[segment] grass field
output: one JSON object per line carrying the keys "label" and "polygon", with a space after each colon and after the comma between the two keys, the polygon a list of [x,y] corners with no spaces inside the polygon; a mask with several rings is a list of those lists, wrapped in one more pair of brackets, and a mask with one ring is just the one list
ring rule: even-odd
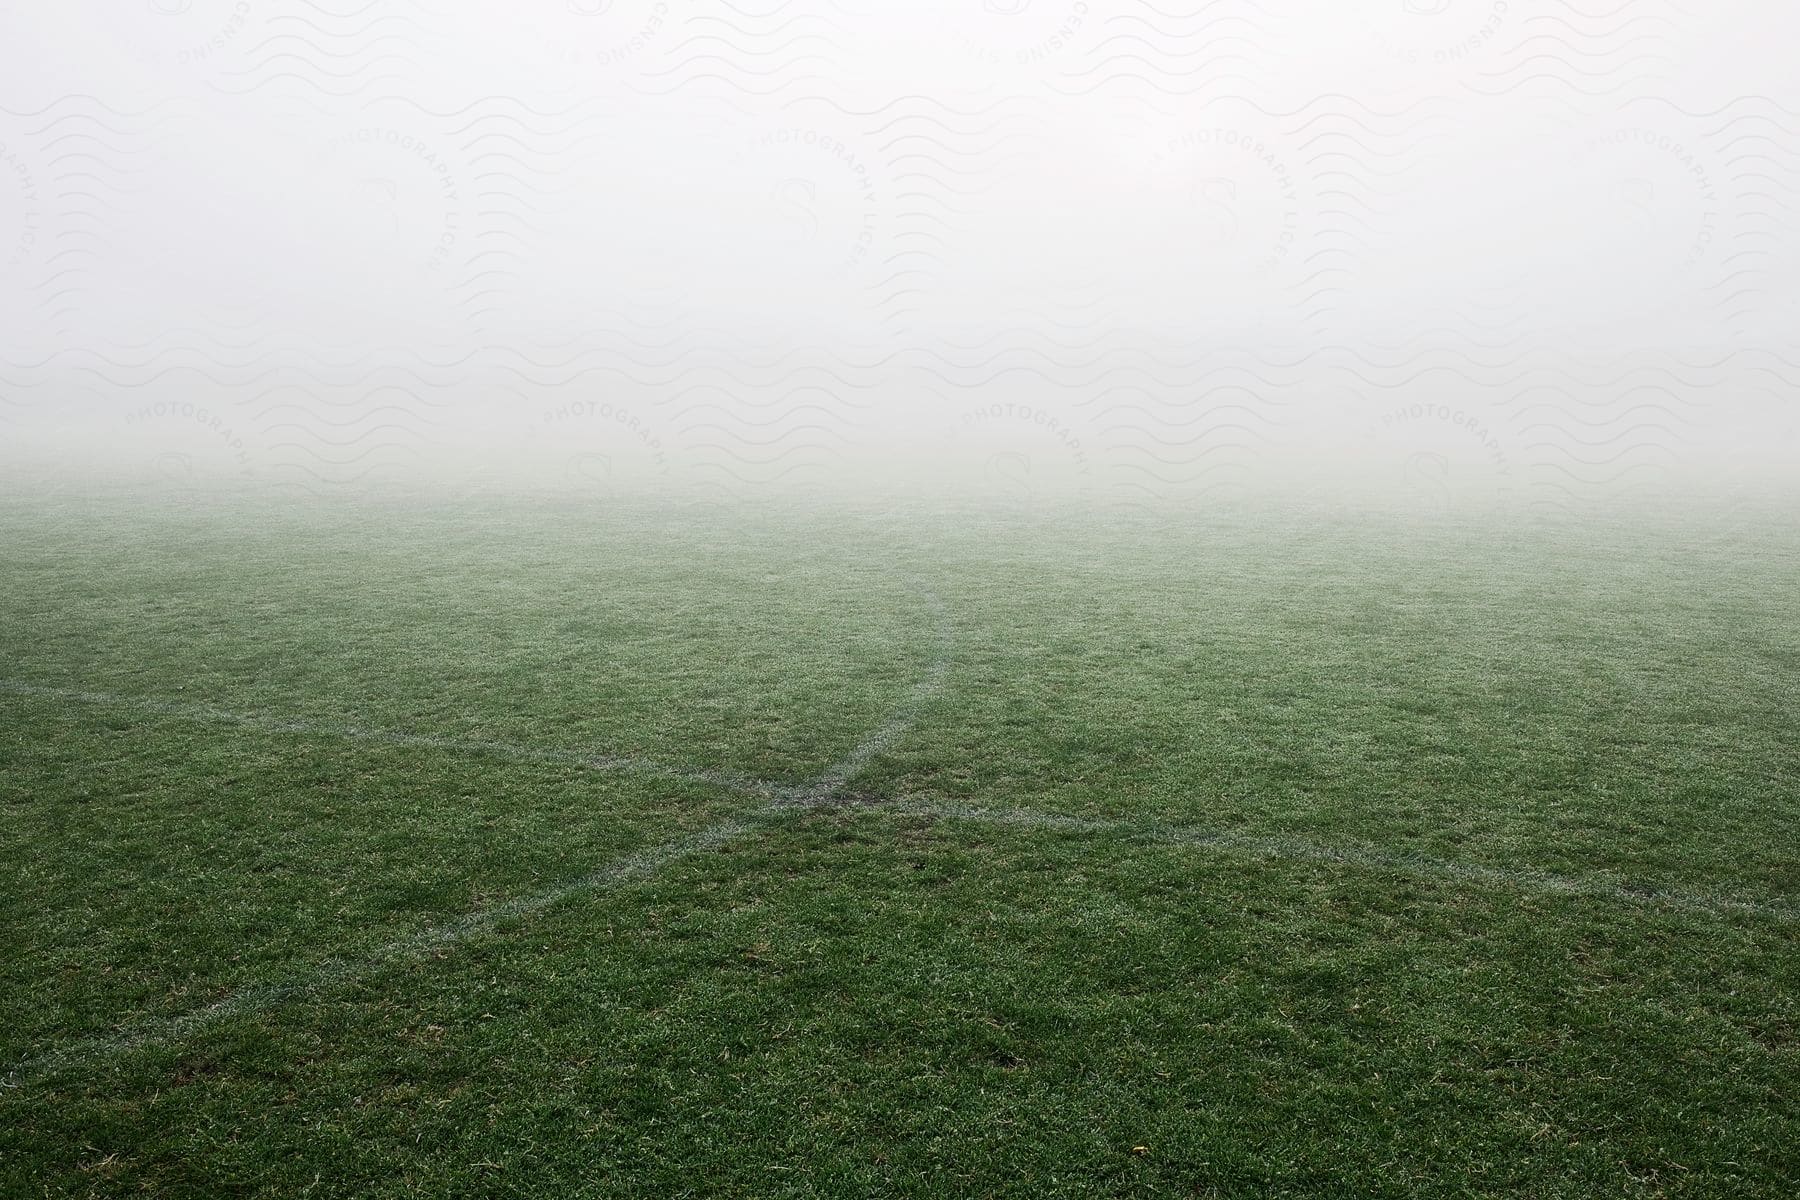
{"label": "grass field", "polygon": [[1573,522],[1248,511],[1147,518],[787,505],[733,511],[536,497],[346,503],[15,494],[0,499],[0,905],[0,1194],[338,1196],[1794,1196],[1800,1188],[1800,545],[1791,515],[1673,506]]}

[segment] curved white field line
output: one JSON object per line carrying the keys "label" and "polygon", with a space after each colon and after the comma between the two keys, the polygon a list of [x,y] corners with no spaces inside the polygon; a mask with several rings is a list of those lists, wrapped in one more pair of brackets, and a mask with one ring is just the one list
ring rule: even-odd
{"label": "curved white field line", "polygon": [[948,670],[953,637],[945,609],[935,594],[924,593],[937,622],[936,652],[924,675],[893,714],[809,785],[795,788],[728,773],[684,770],[642,760],[536,749],[503,743],[461,741],[342,725],[319,725],[238,714],[202,706],[0,682],[0,691],[101,704],[130,706],[167,715],[273,731],[332,736],[397,745],[411,745],[540,761],[567,762],[596,769],[633,771],[729,788],[765,800],[757,809],[689,835],[622,857],[585,876],[490,906],[351,956],[334,957],[315,964],[302,978],[283,983],[252,985],[192,1011],[72,1042],[9,1067],[0,1086],[13,1087],[59,1068],[85,1067],[141,1047],[178,1041],[218,1021],[289,999],[311,996],[389,964],[412,961],[475,937],[511,919],[529,916],[576,895],[603,892],[652,875],[675,860],[721,846],[798,803],[826,804],[879,753],[910,729],[927,700],[937,692]]}
{"label": "curved white field line", "polygon": [[1044,810],[984,807],[912,797],[858,803],[857,813],[908,816],[1132,838],[1158,844],[1214,849],[1258,859],[1326,863],[1490,886],[1539,894],[1597,898],[1653,908],[1660,907],[1714,916],[1737,914],[1784,920],[1800,920],[1800,904],[1746,899],[1717,893],[1629,885],[1610,875],[1585,876],[1503,868],[1415,854],[1384,851],[1373,847],[1325,843],[1299,837],[1260,835],[1169,822],[1081,817]]}
{"label": "curved white field line", "polygon": [[0,680],[0,692],[132,710],[201,723],[237,726],[261,732],[347,740],[390,746],[422,748],[523,761],[565,764],[596,771],[630,773],[721,787],[758,796],[797,793],[800,789],[728,771],[686,768],[632,756],[600,755],[561,749],[546,749],[498,741],[449,738],[338,722],[315,722],[227,710],[207,705],[105,692],[51,687]]}

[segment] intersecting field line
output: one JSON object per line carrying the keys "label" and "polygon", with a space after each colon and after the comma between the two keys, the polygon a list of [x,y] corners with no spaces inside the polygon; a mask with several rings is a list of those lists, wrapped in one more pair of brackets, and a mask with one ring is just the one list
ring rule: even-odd
{"label": "intersecting field line", "polygon": [[[1248,834],[1219,828],[1154,821],[1084,817],[1028,808],[975,806],[913,797],[857,801],[853,806],[856,813],[993,824],[1092,835],[1124,836],[1158,844],[1234,852],[1265,860],[1315,862],[1356,867],[1550,895],[1587,897],[1717,916],[1734,913],[1783,920],[1800,920],[1800,904],[1752,900],[1715,893],[1630,886],[1608,877],[1569,875],[1491,866],[1359,846],[1334,845],[1303,838]],[[811,807],[842,810],[853,805],[830,800]]]}
{"label": "intersecting field line", "polygon": [[577,765],[596,770],[616,770],[713,785],[765,800],[761,807],[693,834],[623,857],[586,876],[503,902],[390,942],[359,958],[332,958],[314,965],[303,981],[246,987],[208,1006],[130,1030],[84,1039],[15,1065],[2,1081],[7,1087],[57,1067],[83,1065],[148,1045],[177,1041],[219,1020],[318,992],[388,964],[414,960],[581,893],[604,891],[650,875],[680,858],[721,846],[784,812],[829,809],[1134,837],[1162,844],[1220,849],[1278,861],[1311,861],[1412,874],[1548,894],[1599,898],[1712,915],[1736,913],[1787,920],[1800,919],[1800,906],[1688,891],[1633,888],[1609,879],[1483,866],[1454,860],[1164,822],[1082,817],[1035,809],[982,807],[911,797],[845,802],[840,793],[869,763],[912,727],[925,702],[939,690],[950,666],[950,630],[941,602],[927,594],[938,623],[938,652],[901,707],[810,785],[793,786],[723,771],[695,771],[633,757],[597,756],[490,741],[459,740],[351,725],[324,725],[241,714],[199,705],[1,681],[0,692],[137,708],[166,715],[266,730]]}
{"label": "intersecting field line", "polygon": [[[857,802],[857,811],[991,823],[1100,834],[1122,834],[1164,843],[1247,852],[1262,858],[1336,863],[1554,894],[1608,898],[1644,906],[1661,906],[1714,914],[1736,913],[1800,920],[1800,906],[1774,901],[1756,901],[1715,893],[1629,886],[1608,878],[1495,867],[1408,853],[1154,821],[1082,817],[1029,808],[979,806],[907,797]],[[785,808],[839,807],[834,796],[909,727],[916,716],[917,703],[939,687],[948,668],[948,656],[940,655],[914,690],[916,696],[811,785],[795,786],[724,771],[696,771],[634,757],[589,755],[574,751],[528,747],[501,742],[453,739],[345,725],[324,725],[228,712],[210,707],[96,692],[44,687],[0,680],[0,691],[136,708],[191,719],[215,721],[277,732],[289,732],[575,765],[597,770],[630,772],[713,785],[772,801],[757,817]]]}
{"label": "intersecting field line", "polygon": [[810,785],[796,788],[724,773],[683,771],[640,760],[535,750],[490,742],[465,742],[347,726],[315,726],[299,722],[270,720],[198,706],[159,701],[137,702],[110,694],[46,688],[0,681],[0,691],[111,704],[130,702],[148,711],[285,732],[335,734],[353,739],[505,755],[543,761],[565,761],[598,769],[633,770],[717,785],[763,798],[764,803],[750,813],[722,821],[696,833],[624,857],[580,878],[484,908],[451,922],[434,925],[355,957],[335,957],[313,965],[302,980],[244,987],[211,1004],[175,1016],[68,1043],[8,1068],[0,1086],[17,1087],[28,1079],[59,1068],[86,1066],[145,1046],[178,1041],[223,1019],[264,1009],[289,998],[310,996],[389,964],[415,960],[485,932],[506,921],[539,912],[577,894],[603,891],[649,876],[674,861],[724,844],[798,804],[826,804],[862,769],[913,725],[926,702],[938,691],[949,669],[952,636],[945,607],[933,593],[923,592],[936,622],[936,651],[922,678],[883,724],[863,738]]}

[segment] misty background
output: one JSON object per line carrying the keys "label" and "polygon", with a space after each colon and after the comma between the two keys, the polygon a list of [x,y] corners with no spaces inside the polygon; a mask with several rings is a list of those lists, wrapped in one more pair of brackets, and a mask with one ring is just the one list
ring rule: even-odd
{"label": "misty background", "polygon": [[437,0],[79,0],[0,7],[0,470],[35,487],[108,481],[346,492],[432,481],[473,488],[520,481],[601,496],[692,488],[724,500],[842,487],[964,492],[1020,503],[1070,496],[1108,508],[1359,488],[1401,504],[1577,512],[1624,495],[1785,479],[1800,459],[1792,390],[1800,378],[1799,11],[1745,0],[1678,6],[1665,0],[961,0],[903,4],[646,0]]}

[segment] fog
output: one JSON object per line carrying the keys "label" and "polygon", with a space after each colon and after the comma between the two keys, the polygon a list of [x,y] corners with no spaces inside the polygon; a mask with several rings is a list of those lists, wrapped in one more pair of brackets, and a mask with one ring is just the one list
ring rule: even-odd
{"label": "fog", "polygon": [[1800,13],[1770,4],[1520,0],[938,0],[928,3],[618,0],[402,3],[397,0],[81,0],[6,7],[0,44],[0,470],[34,487],[108,482],[356,494],[373,487],[543,485],[596,494],[692,490],[730,501],[816,490],[904,490],[1127,507],[1361,490],[1402,503],[1575,513],[1623,497],[1784,480],[1800,458],[1792,393],[1800,378],[1800,81],[1789,65]]}

